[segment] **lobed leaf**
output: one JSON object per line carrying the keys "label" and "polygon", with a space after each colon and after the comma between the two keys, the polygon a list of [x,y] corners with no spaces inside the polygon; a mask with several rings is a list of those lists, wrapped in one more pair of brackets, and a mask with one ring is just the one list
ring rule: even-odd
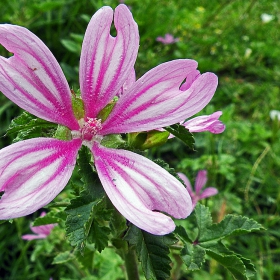
{"label": "lobed leaf", "polygon": [[212,225],[206,229],[200,232],[200,237],[198,241],[203,242],[216,239],[222,239],[222,238],[234,235],[238,235],[251,232],[254,231],[263,229],[263,228],[260,224],[253,220],[246,217],[240,216],[231,215],[227,215],[219,224],[214,224]]}
{"label": "lobed leaf", "polygon": [[205,261],[205,257],[206,253],[205,250],[198,245],[190,244],[186,244],[184,248],[181,251],[181,255],[182,259],[186,265],[188,269],[193,271],[201,269],[202,265]]}

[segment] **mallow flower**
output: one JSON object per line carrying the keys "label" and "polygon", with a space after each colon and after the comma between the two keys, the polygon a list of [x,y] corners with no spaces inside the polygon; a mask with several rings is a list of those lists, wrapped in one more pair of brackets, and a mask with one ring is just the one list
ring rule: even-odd
{"label": "mallow flower", "polygon": [[[30,226],[31,231],[35,234],[27,234],[22,236],[22,239],[26,240],[43,239],[47,238],[47,237],[51,232],[55,225],[56,224],[46,224],[48,225],[34,226]],[[46,215],[46,212],[42,212],[40,216],[42,217]]]}
{"label": "mallow flower", "polygon": [[207,180],[207,171],[205,170],[200,170],[197,175],[195,182],[195,184],[194,191],[189,180],[183,173],[178,173],[179,176],[183,181],[192,199],[193,207],[194,208],[199,200],[216,195],[218,192],[217,188],[212,187],[208,187],[203,190],[206,184]]}
{"label": "mallow flower", "polygon": [[[182,82],[197,72],[197,62],[189,59],[180,59],[164,63],[150,70],[129,87],[121,90],[133,73],[139,45],[138,28],[128,8],[121,3],[114,11],[109,7],[103,7],[94,14],[89,23],[83,41],[80,62],[79,74],[81,98],[84,105],[84,113],[81,117],[73,108],[70,89],[58,63],[46,45],[35,35],[23,27],[7,24],[0,24],[0,42],[13,56],[9,58],[0,57],[0,90],[7,97],[23,109],[40,118],[68,128],[70,137],[65,140],[41,137],[20,141],[0,150],[0,191],[4,193],[0,201],[0,219],[10,219],[30,214],[48,204],[63,190],[70,178],[74,168],[78,151],[82,145],[86,145],[92,153],[95,168],[106,193],[115,207],[125,218],[138,227],[153,234],[162,235],[174,230],[175,224],[167,214],[176,218],[185,218],[192,212],[192,203],[188,191],[178,180],[165,170],[145,157],[127,150],[105,147],[102,142],[108,135],[147,131],[177,123],[197,113],[209,103],[217,87],[217,77],[212,73],[199,74],[186,90],[179,89]],[[99,118],[99,112],[117,96],[119,98],[106,120]],[[117,34],[115,38],[109,34],[113,18]]]}
{"label": "mallow flower", "polygon": [[157,37],[156,40],[157,41],[162,43],[166,45],[175,43],[179,41],[179,38],[173,38],[175,37],[171,34],[167,33],[164,37]]}

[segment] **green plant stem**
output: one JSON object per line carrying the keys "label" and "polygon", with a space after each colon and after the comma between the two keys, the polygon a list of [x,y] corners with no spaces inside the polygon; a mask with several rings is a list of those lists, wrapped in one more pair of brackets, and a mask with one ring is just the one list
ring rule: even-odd
{"label": "green plant stem", "polygon": [[135,250],[131,248],[129,248],[127,253],[124,256],[125,264],[127,275],[127,279],[130,280],[139,280],[138,263],[136,255]]}

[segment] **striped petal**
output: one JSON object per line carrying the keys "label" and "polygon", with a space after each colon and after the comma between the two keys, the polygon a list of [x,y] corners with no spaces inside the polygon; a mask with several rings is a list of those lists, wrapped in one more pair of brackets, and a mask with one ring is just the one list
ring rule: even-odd
{"label": "striped petal", "polygon": [[0,200],[0,220],[9,219],[28,215],[45,206],[57,196],[66,185],[72,174],[75,164],[77,153],[81,145],[81,139],[76,139],[69,141],[63,141],[55,139],[43,138],[35,138],[33,139],[21,141],[0,150],[0,191],[5,193]]}
{"label": "striped petal", "polygon": [[9,58],[0,57],[0,91],[20,107],[40,118],[67,126],[71,129],[78,129],[78,124],[73,114],[71,100],[71,93],[65,77],[57,61],[45,44],[35,35],[25,28],[18,26],[3,23],[0,27],[0,43],[10,52],[15,54]]}
{"label": "striped petal", "polygon": [[185,60],[176,60],[161,64],[148,72],[141,78],[126,92],[121,96],[116,105],[103,125],[102,134],[134,132],[147,131],[174,124],[179,122],[193,115],[201,110],[208,104],[215,92],[217,85],[217,77],[212,73],[206,73],[195,79],[189,88],[185,91],[179,90],[183,81],[189,74],[192,75],[197,66],[197,62],[187,59]]}
{"label": "striped petal", "polygon": [[213,187],[209,187],[207,188],[200,194],[199,199],[202,199],[216,195],[218,192],[219,191],[215,188]]}
{"label": "striped petal", "polygon": [[80,61],[80,79],[81,95],[85,105],[85,111],[86,117],[94,118],[111,100],[115,96],[119,93],[121,88],[124,84],[130,74],[133,70],[134,64],[137,56],[139,44],[139,35],[137,25],[133,19],[132,15],[128,8],[124,5],[120,5],[115,9],[114,20],[114,24],[117,31],[117,36],[113,38],[110,34],[111,25],[113,18],[113,10],[109,7],[103,7],[94,14],[87,28],[83,43]]}
{"label": "striped petal", "polygon": [[191,132],[199,132],[208,131],[214,134],[218,134],[223,132],[225,130],[225,126],[219,119],[219,118],[222,114],[221,110],[216,112],[210,115],[200,116],[189,120],[182,124],[183,125]]}
{"label": "striped petal", "polygon": [[205,170],[200,170],[197,175],[195,182],[195,192],[198,197],[202,189],[206,184],[207,180],[207,171]]}
{"label": "striped petal", "polygon": [[138,227],[153,234],[160,235],[166,234],[171,232],[175,229],[175,225],[171,218],[157,211],[164,212],[176,218],[186,218],[192,210],[192,202],[189,194],[185,187],[165,170],[146,158],[137,154],[128,151],[105,148],[95,143],[92,150],[94,155],[96,169],[103,186],[110,200],[121,214],[127,219]]}

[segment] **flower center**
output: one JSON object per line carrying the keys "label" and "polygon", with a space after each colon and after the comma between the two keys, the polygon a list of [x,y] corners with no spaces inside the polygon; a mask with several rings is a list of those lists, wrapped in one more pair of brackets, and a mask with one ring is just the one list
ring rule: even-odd
{"label": "flower center", "polygon": [[101,129],[102,128],[101,121],[100,119],[92,118],[87,118],[87,121],[83,123],[80,129],[81,133],[81,137],[82,139],[87,141],[91,141],[93,137],[97,135],[97,134]]}
{"label": "flower center", "polygon": [[96,118],[87,118],[87,121],[83,120],[85,119],[80,119],[79,121],[80,127],[79,131],[72,131],[71,133],[73,138],[78,138],[82,139],[84,145],[90,146],[91,141],[94,140],[101,141],[102,137],[101,135],[98,135],[98,133],[101,129],[102,127],[101,120]]}

